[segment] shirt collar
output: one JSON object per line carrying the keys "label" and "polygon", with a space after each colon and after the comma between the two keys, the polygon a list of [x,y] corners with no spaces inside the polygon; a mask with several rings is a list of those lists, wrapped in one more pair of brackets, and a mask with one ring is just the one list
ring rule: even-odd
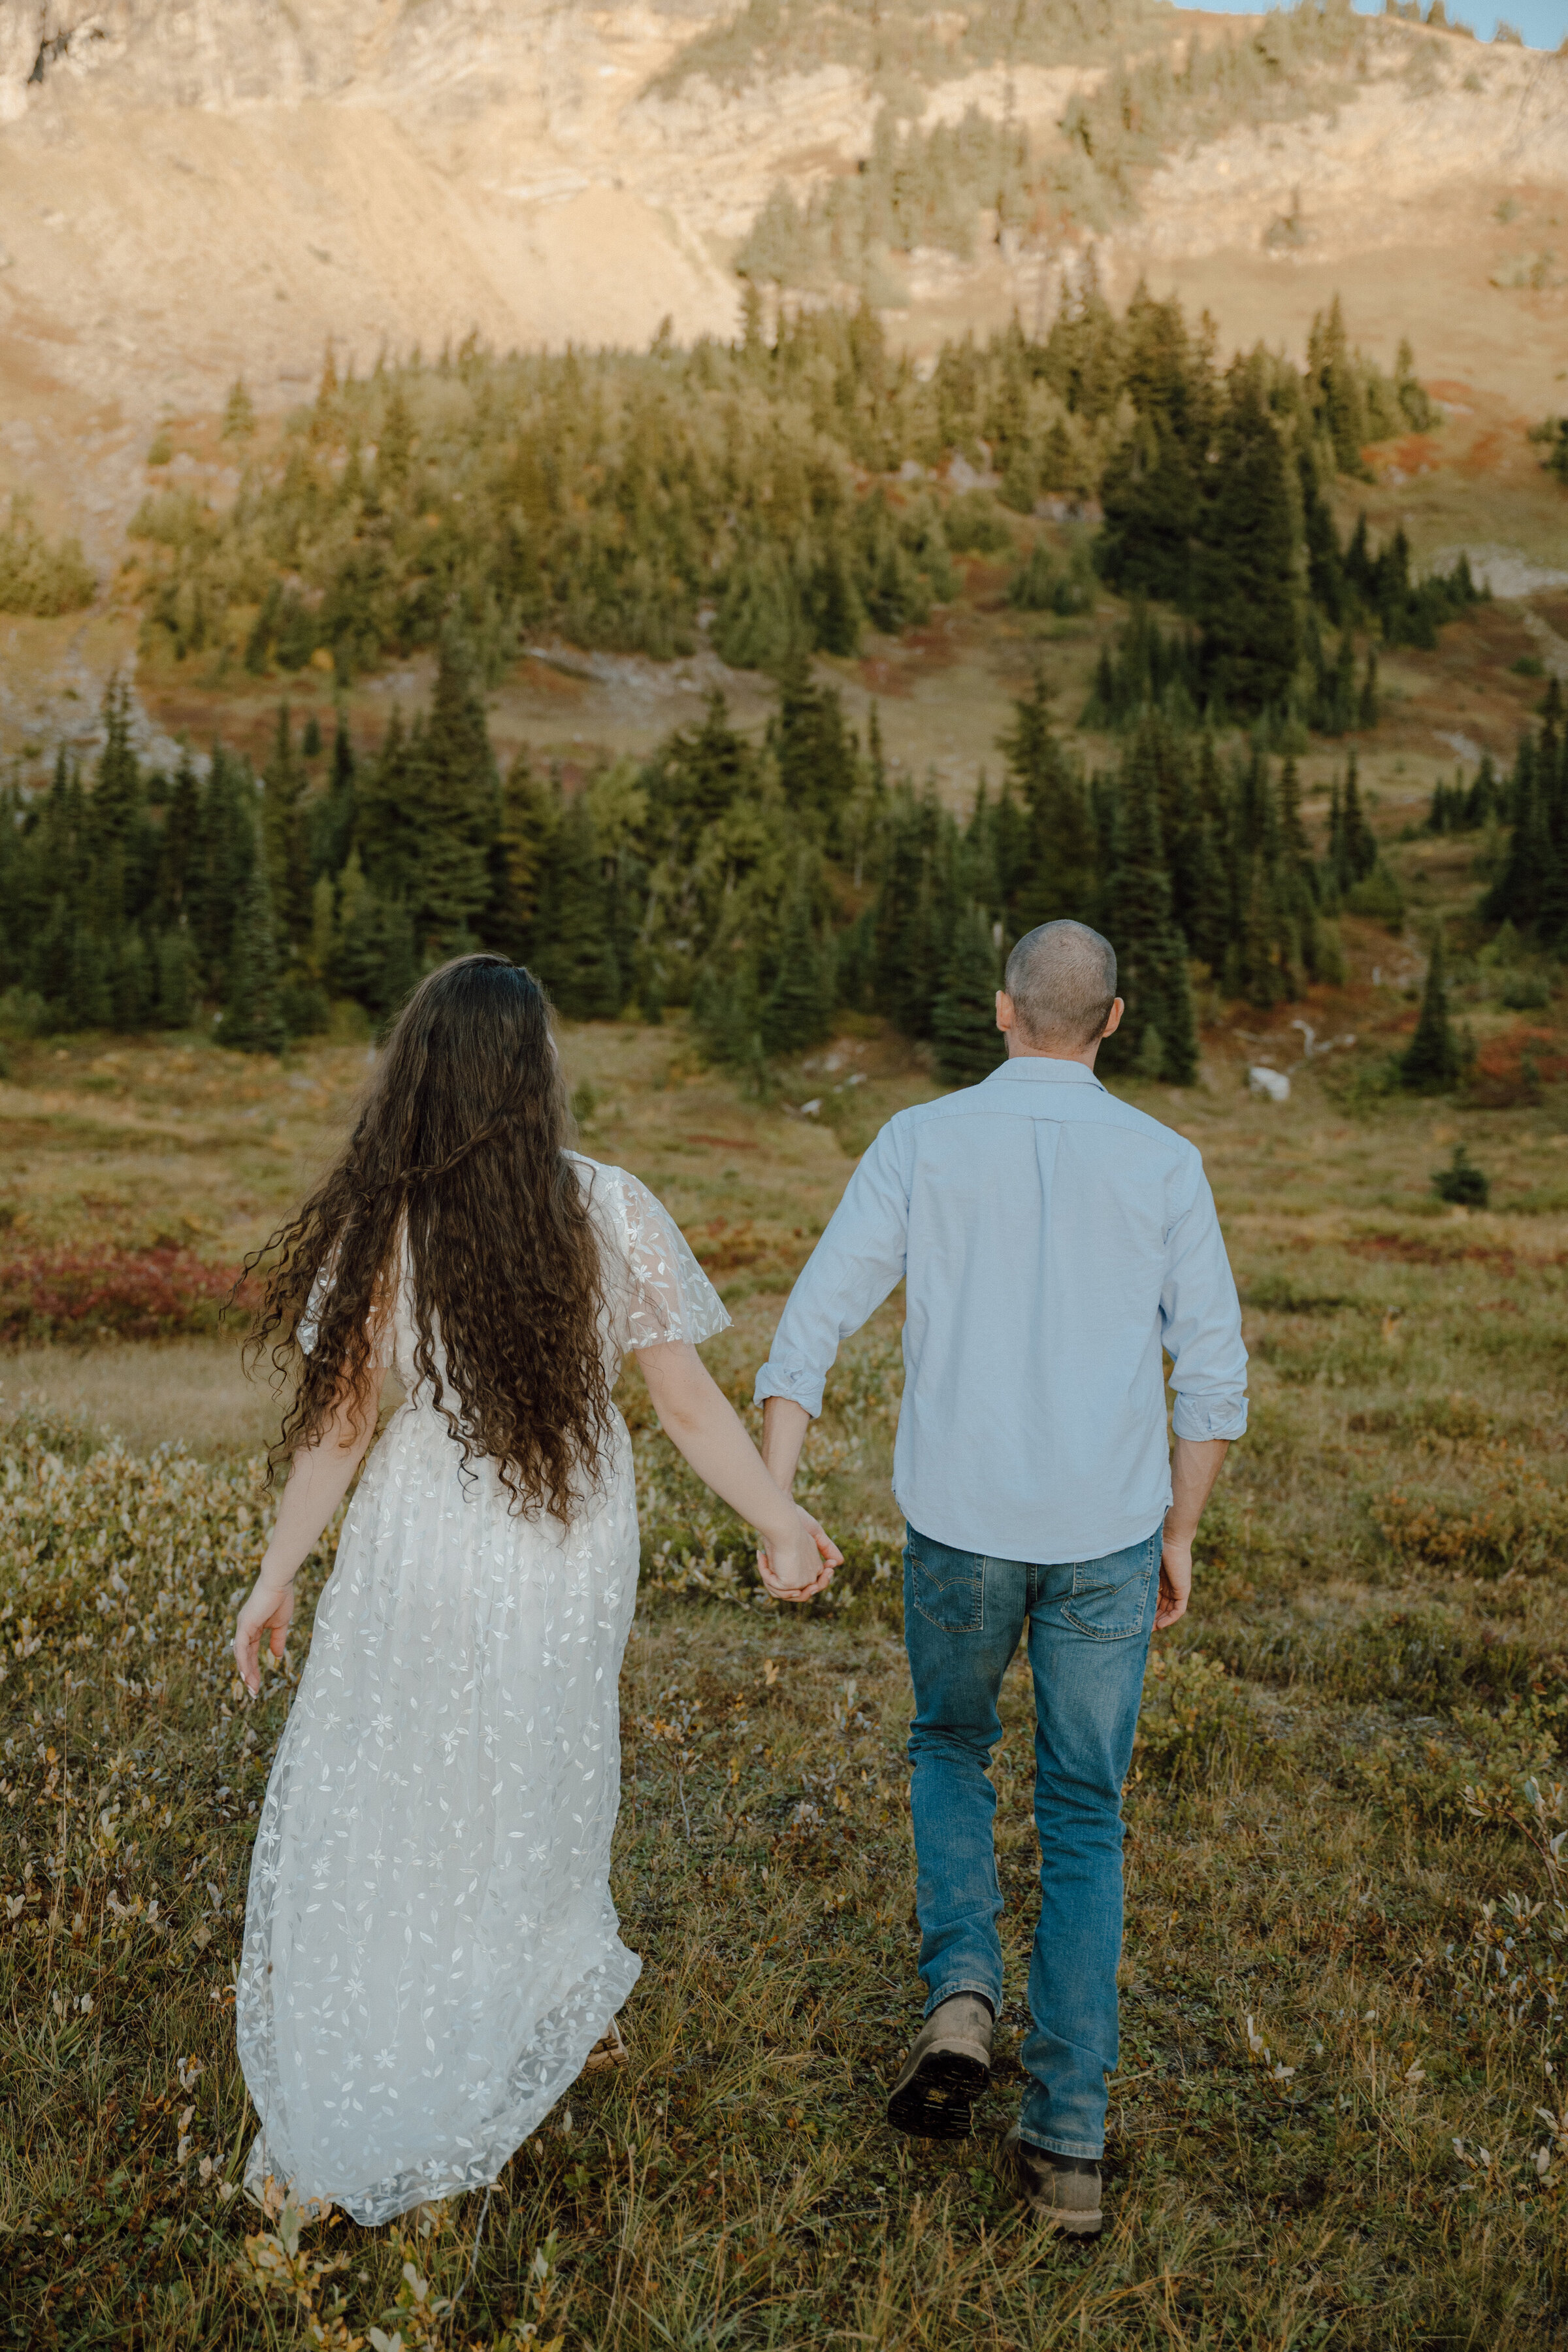
{"label": "shirt collar", "polygon": [[1058,1082],[1090,1085],[1102,1092],[1107,1091],[1093,1071],[1082,1063],[1039,1055],[1019,1055],[1007,1058],[994,1070],[984,1083],[1019,1080],[1026,1082]]}

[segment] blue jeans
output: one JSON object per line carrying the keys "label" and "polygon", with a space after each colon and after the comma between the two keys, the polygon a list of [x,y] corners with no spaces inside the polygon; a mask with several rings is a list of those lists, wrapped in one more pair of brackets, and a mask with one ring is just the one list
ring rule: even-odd
{"label": "blue jeans", "polygon": [[1003,1910],[992,1834],[995,1796],[987,1766],[1001,1730],[997,1705],[1003,1676],[1026,1629],[1036,1704],[1036,1822],[1041,1853],[1041,1905],[1027,1985],[1032,2027],[1020,2053],[1028,2080],[1019,2126],[1025,2141],[1068,2157],[1093,2159],[1103,2154],[1107,2077],[1118,2060],[1117,1974],[1122,1927],[1121,1789],[1129,1767],[1159,1585],[1162,1531],[1127,1549],[1095,1560],[1046,1566],[957,1550],[909,1529],[904,1558],[905,1631],[916,1706],[909,1743],[921,1971],[928,1988],[927,2013],[957,1992],[981,1993],[1000,2014],[1004,1961],[996,1923]]}

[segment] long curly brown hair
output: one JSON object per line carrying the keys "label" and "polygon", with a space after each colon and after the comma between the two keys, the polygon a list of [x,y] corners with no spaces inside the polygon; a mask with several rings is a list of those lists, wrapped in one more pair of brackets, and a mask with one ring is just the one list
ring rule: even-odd
{"label": "long curly brown hair", "polygon": [[462,1449],[463,1463],[488,1457],[521,1511],[568,1520],[598,1478],[610,1434],[610,1402],[600,1343],[603,1265],[583,1189],[565,1149],[569,1120],[543,992],[529,971],[491,954],[472,954],[447,963],[421,982],[395,1024],[344,1150],[299,1212],[247,1264],[259,1276],[261,1299],[247,1347],[252,1362],[263,1351],[297,1383],[272,1459],[275,1468],[317,1441],[345,1403],[359,1433],[369,1407],[376,1331],[395,1297],[405,1231],[412,1276],[416,1370]]}

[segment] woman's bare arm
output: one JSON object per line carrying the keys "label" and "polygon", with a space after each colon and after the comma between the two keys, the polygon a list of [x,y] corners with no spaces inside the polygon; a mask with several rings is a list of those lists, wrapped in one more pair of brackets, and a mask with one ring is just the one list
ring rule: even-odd
{"label": "woman's bare arm", "polygon": [[295,1455],[272,1534],[255,1586],[239,1612],[234,1646],[240,1678],[254,1696],[258,1689],[260,1642],[268,1628],[272,1656],[281,1658],[293,1611],[294,1578],[342,1501],[374,1433],[385,1369],[371,1366],[368,1394],[356,1415],[344,1399],[315,1444]]}
{"label": "woman's bare arm", "polygon": [[824,1588],[843,1557],[818,1526],[776,1485],[740,1419],[690,1344],[668,1341],[637,1349],[637,1360],[662,1428],[700,1478],[758,1531],[763,1542],[758,1562],[765,1587],[778,1598],[804,1601]]}

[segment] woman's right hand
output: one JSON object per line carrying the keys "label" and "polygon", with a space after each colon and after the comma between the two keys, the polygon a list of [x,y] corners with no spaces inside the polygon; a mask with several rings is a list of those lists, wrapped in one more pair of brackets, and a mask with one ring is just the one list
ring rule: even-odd
{"label": "woman's right hand", "polygon": [[842,1554],[815,1518],[797,1505],[793,1507],[793,1517],[765,1540],[758,1554],[758,1570],[765,1589],[776,1599],[800,1602],[809,1600],[826,1588],[837,1567],[842,1564]]}
{"label": "woman's right hand", "polygon": [[258,1580],[239,1612],[233,1647],[239,1677],[253,1697],[258,1694],[260,1674],[259,1656],[263,1633],[269,1633],[269,1647],[274,1660],[281,1660],[294,1608],[293,1580],[279,1587],[263,1575]]}

